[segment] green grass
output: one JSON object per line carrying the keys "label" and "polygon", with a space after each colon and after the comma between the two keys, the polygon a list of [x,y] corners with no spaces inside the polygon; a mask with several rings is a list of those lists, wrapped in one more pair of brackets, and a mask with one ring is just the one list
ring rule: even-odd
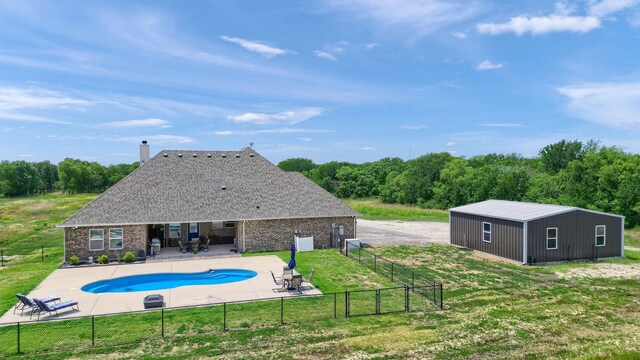
{"label": "green grass", "polygon": [[372,199],[346,199],[345,201],[350,207],[362,214],[361,219],[370,220],[390,220],[413,221],[427,221],[448,222],[448,212],[443,210],[427,209],[409,205],[391,204],[386,204],[382,203],[378,200]]}
{"label": "green grass", "polygon": [[[4,250],[4,254],[8,262],[0,270],[0,313],[4,313],[16,303],[15,293],[28,293],[34,288],[63,262],[63,245],[64,237],[63,230],[54,227],[95,197],[91,194],[67,195],[51,194],[41,196],[22,198],[0,198],[0,248]],[[41,262],[41,246],[44,246],[44,262]]]}
{"label": "green grass", "polygon": [[[444,245],[433,245],[426,247],[403,246],[375,248],[376,253],[417,269],[420,273],[444,281],[446,311],[436,311],[417,296],[411,298],[411,307],[424,306],[425,312],[344,318],[344,299],[337,295],[338,319],[333,319],[333,297],[285,300],[285,326],[280,326],[279,301],[228,305],[228,332],[222,332],[222,310],[220,306],[165,311],[165,338],[160,340],[161,320],[158,312],[96,318],[96,348],[91,349],[91,319],[22,325],[23,350],[28,352],[20,358],[49,359],[139,358],[144,359],[224,358],[262,359],[331,358],[411,359],[416,358],[455,359],[478,358],[514,359],[571,358],[594,359],[640,359],[640,278],[628,279],[584,277],[563,278],[559,276],[577,268],[593,268],[599,265],[588,262],[576,262],[546,266],[527,267],[480,258],[476,254]],[[13,243],[27,244],[47,239],[53,247],[62,245],[62,232],[50,226],[92,197],[53,195],[28,199],[0,199],[2,233],[0,240],[4,247]],[[333,250],[325,250],[297,254],[297,269],[305,275],[315,268],[314,284],[325,293],[347,289],[386,287],[391,285],[388,279],[373,272]],[[11,306],[17,289],[28,292],[61,261],[61,248],[55,261],[33,262],[16,272],[17,262],[0,271],[0,301]],[[12,351],[16,338],[15,328],[0,327],[0,357],[17,357]],[[366,313],[374,303],[372,298],[365,295],[353,295],[354,314]],[[383,296],[383,309],[399,310],[402,294],[390,292]],[[622,265],[640,261],[640,251],[626,250],[627,259],[610,262]],[[244,254],[250,256],[273,254],[288,262],[290,252]],[[41,353],[52,346],[57,352]]]}
{"label": "green grass", "polygon": [[634,229],[626,230],[625,233],[625,247],[632,247],[638,249],[640,249],[640,229],[636,228]]}

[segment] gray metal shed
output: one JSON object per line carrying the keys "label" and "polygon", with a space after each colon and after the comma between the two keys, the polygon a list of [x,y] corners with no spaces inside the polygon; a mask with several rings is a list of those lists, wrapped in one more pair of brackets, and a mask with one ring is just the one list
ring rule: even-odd
{"label": "gray metal shed", "polygon": [[525,263],[548,262],[579,259],[587,259],[624,256],[624,217],[575,207],[500,200],[487,200],[450,209],[450,243]]}

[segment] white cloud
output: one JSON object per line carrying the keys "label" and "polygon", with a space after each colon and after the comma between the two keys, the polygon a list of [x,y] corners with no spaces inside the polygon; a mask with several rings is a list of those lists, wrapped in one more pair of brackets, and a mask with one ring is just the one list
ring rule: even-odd
{"label": "white cloud", "polygon": [[598,17],[605,17],[617,12],[633,7],[640,4],[640,0],[603,0],[599,1],[591,1],[588,10],[589,14]]}
{"label": "white cloud", "polygon": [[600,19],[594,16],[572,16],[555,14],[533,17],[519,16],[511,18],[508,22],[502,23],[482,23],[477,25],[477,31],[484,34],[497,35],[512,32],[519,36],[528,33],[535,35],[539,35],[548,33],[565,31],[574,32],[585,33],[600,27],[601,23]]}
{"label": "white cloud", "polygon": [[439,0],[332,0],[328,2],[332,7],[349,12],[357,21],[370,22],[379,27],[386,33],[392,31],[410,41],[415,41],[444,27],[467,20],[475,15],[480,11],[480,7],[476,1],[464,3]]}
{"label": "white cloud", "polygon": [[29,112],[43,110],[71,110],[82,111],[86,106],[94,104],[87,100],[68,96],[56,91],[32,88],[0,87],[0,119],[33,122],[40,122],[64,124],[70,124],[70,122],[53,119],[47,117],[34,114]]}
{"label": "white cloud", "polygon": [[282,112],[274,114],[258,113],[246,113],[239,115],[231,115],[226,118],[236,123],[249,123],[262,125],[266,125],[276,123],[284,123],[293,125],[294,124],[299,123],[320,115],[323,113],[324,109],[315,107],[308,108],[304,108]]}
{"label": "white cloud", "polygon": [[629,20],[629,24],[634,27],[640,27],[640,12],[638,12],[630,17]]}
{"label": "white cloud", "polygon": [[338,59],[332,54],[324,51],[316,50],[313,52],[317,57],[333,61],[338,61]]}
{"label": "white cloud", "polygon": [[263,134],[275,134],[298,133],[326,133],[333,132],[333,130],[321,129],[314,129],[292,128],[285,127],[285,128],[270,129],[254,130],[249,130],[245,131],[241,130],[231,130],[217,131],[213,132],[214,135],[223,136],[229,136],[236,135],[247,136]]}
{"label": "white cloud", "polygon": [[508,128],[520,128],[524,127],[524,125],[517,123],[485,123],[480,126],[489,127]]}
{"label": "white cloud", "polygon": [[448,142],[447,141],[446,146],[453,146],[457,144],[454,142]]}
{"label": "white cloud", "polygon": [[306,142],[310,142],[314,139],[310,137],[299,137],[296,139]]}
{"label": "white cloud", "polygon": [[404,125],[400,127],[402,128],[400,129],[411,130],[418,130],[428,128],[428,125]]}
{"label": "white cloud", "polygon": [[154,118],[150,118],[146,119],[138,119],[132,120],[118,121],[101,124],[95,127],[101,128],[120,129],[126,129],[147,127],[168,128],[172,128],[171,124],[167,121],[162,119]]}
{"label": "white cloud", "polygon": [[450,34],[455,37],[462,40],[463,38],[464,40],[467,36],[468,35],[464,32],[456,31],[452,31]]}
{"label": "white cloud", "polygon": [[158,144],[194,144],[198,142],[191,137],[176,135],[172,135],[162,134],[160,135],[138,136],[110,137],[106,139],[112,141],[119,141],[139,143],[142,140],[147,140],[151,145]]}
{"label": "white cloud", "polygon": [[288,51],[279,48],[264,44],[260,42],[225,36],[221,36],[220,38],[225,41],[235,43],[246,49],[246,50],[258,53],[267,57],[271,57],[281,55],[288,53]]}
{"label": "white cloud", "polygon": [[380,46],[378,43],[372,42],[374,43],[369,43],[363,46],[368,50],[370,50],[376,48]]}
{"label": "white cloud", "polygon": [[15,156],[18,157],[23,157],[30,158],[35,156],[34,154],[26,153],[22,153],[24,154],[19,154]]}
{"label": "white cloud", "polygon": [[489,60],[484,60],[484,61],[480,63],[475,66],[475,69],[479,71],[493,70],[503,68],[504,64],[498,63],[493,63]]}
{"label": "white cloud", "polygon": [[567,110],[574,116],[592,122],[611,127],[640,127],[640,82],[612,82],[608,83],[590,83],[567,86],[558,88],[557,91],[568,98]]}
{"label": "white cloud", "polygon": [[368,147],[362,147],[358,148],[358,150],[367,151],[375,151],[376,149],[377,148],[370,147],[366,146]]}

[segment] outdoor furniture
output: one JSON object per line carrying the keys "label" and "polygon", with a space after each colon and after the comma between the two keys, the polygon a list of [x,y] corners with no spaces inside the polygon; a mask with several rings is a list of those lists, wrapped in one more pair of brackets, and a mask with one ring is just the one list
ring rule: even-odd
{"label": "outdoor furniture", "polygon": [[145,297],[143,301],[144,307],[145,309],[163,307],[164,305],[164,299],[163,295],[159,294],[153,294]]}
{"label": "outdoor furniture", "polygon": [[208,237],[201,237],[199,243],[199,250],[201,250],[205,252],[208,252],[209,248],[209,245],[210,241]]}
{"label": "outdoor furniture", "polygon": [[297,275],[293,275],[290,283],[288,289],[293,290],[297,290],[300,294],[303,281],[302,275],[298,274]]}
{"label": "outdoor furniture", "polygon": [[279,286],[279,288],[275,289],[274,290],[274,291],[279,292],[283,291],[286,289],[286,285],[287,285],[284,279],[281,277],[276,278],[273,272],[271,271],[270,271],[273,280],[275,284]]}
{"label": "outdoor furniture", "polygon": [[71,300],[63,302],[56,303],[50,305],[38,299],[33,299],[37,305],[39,309],[38,313],[38,320],[43,312],[46,312],[50,314],[54,313],[58,316],[58,311],[67,308],[75,308],[75,310],[79,311],[78,302]]}
{"label": "outdoor furniture", "polygon": [[[31,310],[31,317],[33,313],[38,311],[38,305],[33,301],[24,295],[20,294],[16,294],[19,300],[19,301],[14,308],[14,315],[17,310],[21,310],[21,317],[25,310]],[[38,299],[46,303],[55,302],[59,302],[61,297],[51,296],[47,296],[47,297]]]}
{"label": "outdoor furniture", "polygon": [[186,247],[186,246],[182,244],[181,240],[179,240],[178,243],[180,248],[180,252],[182,253],[186,253],[188,251],[188,247]]}

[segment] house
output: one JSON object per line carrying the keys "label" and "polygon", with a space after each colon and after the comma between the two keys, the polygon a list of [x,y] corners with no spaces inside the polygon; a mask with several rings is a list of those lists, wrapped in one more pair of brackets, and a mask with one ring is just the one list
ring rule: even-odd
{"label": "house", "polygon": [[70,217],[58,226],[65,229],[65,262],[72,256],[78,256],[81,260],[106,254],[111,258],[121,257],[127,250],[146,257],[151,239],[159,239],[162,247],[175,247],[193,238],[208,236],[213,244],[233,244],[239,251],[280,250],[289,249],[295,235],[313,236],[315,248],[338,246],[338,238],[355,237],[357,213],[340,200],[299,173],[282,171],[251,148],[245,148],[238,151],[163,151],[149,159],[149,146],[145,141],[140,146],[141,166]]}
{"label": "house", "polygon": [[450,209],[450,243],[528,264],[539,262],[549,262],[580,259],[590,259],[624,256],[624,217],[575,207],[497,200],[487,200]]}

